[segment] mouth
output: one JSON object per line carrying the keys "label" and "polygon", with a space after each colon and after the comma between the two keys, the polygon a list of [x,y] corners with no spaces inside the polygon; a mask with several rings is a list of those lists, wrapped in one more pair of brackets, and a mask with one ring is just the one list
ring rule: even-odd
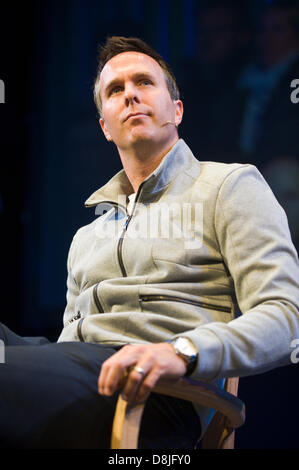
{"label": "mouth", "polygon": [[131,118],[137,118],[147,116],[147,114],[143,113],[133,113],[129,114],[125,119],[124,122],[125,122]]}

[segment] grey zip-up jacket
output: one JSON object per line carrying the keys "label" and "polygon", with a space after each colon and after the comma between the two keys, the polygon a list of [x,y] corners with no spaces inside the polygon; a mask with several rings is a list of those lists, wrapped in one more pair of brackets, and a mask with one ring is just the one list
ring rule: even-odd
{"label": "grey zip-up jacket", "polygon": [[[161,342],[179,336],[189,337],[199,350],[199,359],[192,378],[211,381],[231,376],[246,376],[291,363],[292,342],[299,337],[298,307],[299,295],[299,272],[298,257],[290,236],[286,215],[259,171],[251,164],[228,164],[198,161],[184,141],[180,138],[159,165],[139,187],[131,216],[126,213],[127,197],[134,191],[123,169],[85,202],[87,207],[94,206],[99,216],[90,224],[78,230],[72,242],[68,258],[67,305],[64,315],[64,326],[58,341],[83,341],[113,345]],[[243,315],[236,317],[237,305]]]}

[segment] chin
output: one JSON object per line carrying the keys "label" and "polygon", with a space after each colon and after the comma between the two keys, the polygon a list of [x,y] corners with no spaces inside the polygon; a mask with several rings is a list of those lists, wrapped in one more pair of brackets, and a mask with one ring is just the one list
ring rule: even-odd
{"label": "chin", "polygon": [[155,140],[155,136],[153,133],[153,132],[146,130],[137,130],[137,129],[133,132],[131,133],[130,138],[130,142],[133,143],[139,143],[146,142],[150,141]]}

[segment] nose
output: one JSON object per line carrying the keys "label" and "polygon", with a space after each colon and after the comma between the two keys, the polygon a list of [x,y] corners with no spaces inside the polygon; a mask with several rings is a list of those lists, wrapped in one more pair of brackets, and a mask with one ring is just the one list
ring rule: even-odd
{"label": "nose", "polygon": [[138,91],[134,85],[132,84],[126,86],[124,94],[125,102],[126,106],[129,106],[130,104],[139,103],[140,101]]}

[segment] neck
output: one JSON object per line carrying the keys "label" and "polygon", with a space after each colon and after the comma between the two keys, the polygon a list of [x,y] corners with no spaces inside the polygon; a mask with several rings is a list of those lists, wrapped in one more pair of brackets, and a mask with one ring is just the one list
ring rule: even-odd
{"label": "neck", "polygon": [[172,140],[165,142],[161,147],[161,142],[158,147],[152,143],[148,143],[144,146],[140,147],[136,146],[136,147],[124,150],[118,149],[124,170],[135,192],[137,191],[141,183],[157,168],[164,157],[175,144],[179,140],[177,135]]}

